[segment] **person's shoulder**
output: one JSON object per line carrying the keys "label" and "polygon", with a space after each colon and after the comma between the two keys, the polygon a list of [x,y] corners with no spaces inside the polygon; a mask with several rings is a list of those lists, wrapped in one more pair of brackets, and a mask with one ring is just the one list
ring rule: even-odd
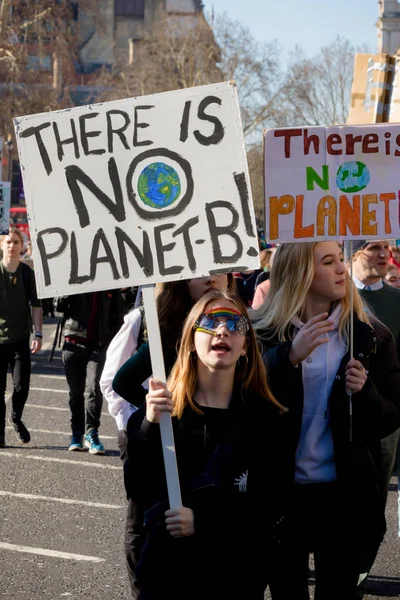
{"label": "person's shoulder", "polygon": [[396,298],[400,300],[400,289],[394,287],[389,285],[385,282],[383,282],[383,284],[382,291],[383,289],[386,294],[389,294],[393,296],[393,298]]}
{"label": "person's shoulder", "polygon": [[139,308],[135,308],[132,310],[124,316],[124,321],[129,324],[134,325],[141,321],[142,319],[142,312]]}

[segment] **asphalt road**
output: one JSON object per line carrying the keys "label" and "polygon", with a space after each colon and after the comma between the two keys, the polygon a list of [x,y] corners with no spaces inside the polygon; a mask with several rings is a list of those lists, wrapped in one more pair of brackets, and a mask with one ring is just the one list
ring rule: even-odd
{"label": "asphalt road", "polygon": [[[93,456],[88,453],[72,453],[67,451],[70,434],[67,387],[58,349],[51,364],[48,359],[52,338],[55,332],[55,320],[47,320],[44,326],[44,351],[33,359],[31,389],[23,419],[32,434],[31,444],[21,447],[11,427],[6,428],[6,448],[0,450],[0,600],[51,600],[62,599],[109,600],[130,599],[130,593],[124,562],[123,543],[126,503],[123,486],[122,471],[116,439],[116,426],[104,405],[100,437],[106,449],[106,456]],[[400,540],[397,536],[397,482],[394,477],[388,504],[388,533],[382,546],[369,583],[366,600],[400,598]]]}

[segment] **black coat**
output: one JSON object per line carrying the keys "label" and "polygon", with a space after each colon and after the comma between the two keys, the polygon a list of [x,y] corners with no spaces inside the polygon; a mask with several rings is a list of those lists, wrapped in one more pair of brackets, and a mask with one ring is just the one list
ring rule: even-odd
{"label": "black coat", "polygon": [[[162,596],[168,597],[168,590],[176,598],[180,598],[177,585],[190,585],[190,591],[186,590],[185,598],[216,598],[220,600],[240,598],[263,598],[263,591],[267,583],[268,560],[267,555],[278,539],[283,512],[282,499],[285,495],[285,479],[288,469],[283,467],[285,439],[281,432],[285,418],[267,399],[255,397],[245,399],[235,393],[228,409],[212,412],[205,410],[201,416],[187,406],[181,419],[172,419],[183,505],[192,508],[194,513],[196,534],[190,538],[173,539],[166,531],[164,513],[168,507],[166,482],[161,447],[159,426],[148,422],[145,416],[145,404],[132,415],[128,424],[129,495],[145,509],[145,542],[136,572],[141,587],[154,590],[153,573],[164,573],[159,584],[165,586]],[[234,563],[239,564],[240,576],[234,575]],[[239,484],[247,479],[247,486],[244,490]],[[155,592],[150,597],[158,598]]]}
{"label": "black coat", "polygon": [[[364,543],[382,539],[386,529],[383,501],[379,489],[379,473],[381,461],[380,440],[400,427],[400,365],[393,337],[387,328],[379,322],[374,322],[373,328],[354,317],[354,357],[362,363],[368,372],[368,379],[362,390],[352,395],[352,442],[350,436],[349,398],[345,384],[345,368],[351,356],[348,351],[343,358],[333,383],[329,399],[330,424],[333,438],[337,480],[342,500],[343,518],[348,520],[349,540],[362,547]],[[303,399],[302,368],[293,366],[289,358],[290,342],[282,343],[264,342],[264,358],[272,391],[280,402],[289,408],[291,434],[290,439],[292,457],[291,478],[294,482],[296,448],[299,441],[302,421]]]}

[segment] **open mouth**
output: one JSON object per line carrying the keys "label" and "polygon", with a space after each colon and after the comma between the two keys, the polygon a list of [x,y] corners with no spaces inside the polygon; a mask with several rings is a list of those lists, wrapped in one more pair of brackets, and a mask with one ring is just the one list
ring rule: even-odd
{"label": "open mouth", "polygon": [[344,280],[340,280],[336,282],[336,284],[341,285],[345,284],[345,280],[343,279]]}
{"label": "open mouth", "polygon": [[231,348],[226,344],[224,343],[217,343],[219,344],[214,344],[212,347],[212,351],[216,352],[218,354],[224,354],[230,351]]}

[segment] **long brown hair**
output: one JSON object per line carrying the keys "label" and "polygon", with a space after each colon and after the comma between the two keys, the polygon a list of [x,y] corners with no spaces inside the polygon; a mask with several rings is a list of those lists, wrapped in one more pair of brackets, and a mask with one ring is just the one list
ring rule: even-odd
{"label": "long brown hair", "polygon": [[[269,294],[261,307],[253,311],[251,316],[255,330],[260,339],[277,337],[281,342],[291,339],[291,321],[295,315],[302,320],[306,298],[314,277],[314,248],[318,242],[304,242],[300,243],[288,243],[280,245],[275,254],[270,280],[271,282]],[[350,298],[350,286],[353,286],[353,310],[360,321],[371,324],[360,295],[356,287],[346,271],[345,296],[336,302],[342,305],[339,326],[339,335],[348,343],[351,305]]]}
{"label": "long brown hair", "polygon": [[[194,403],[194,396],[197,385],[197,370],[196,353],[192,351],[194,345],[195,323],[211,302],[226,300],[232,302],[240,313],[248,319],[248,314],[245,306],[240,299],[229,292],[211,291],[198,300],[191,310],[184,324],[180,347],[177,359],[169,377],[167,387],[172,393],[175,405],[173,415],[181,418],[185,407],[190,406],[196,413],[201,413]],[[265,398],[276,405],[282,410],[283,408],[274,397],[268,385],[266,371],[258,347],[254,331],[249,321],[249,330],[246,335],[247,359],[243,357],[239,360],[235,375],[235,384],[240,385],[242,394],[246,395],[252,393]]]}

